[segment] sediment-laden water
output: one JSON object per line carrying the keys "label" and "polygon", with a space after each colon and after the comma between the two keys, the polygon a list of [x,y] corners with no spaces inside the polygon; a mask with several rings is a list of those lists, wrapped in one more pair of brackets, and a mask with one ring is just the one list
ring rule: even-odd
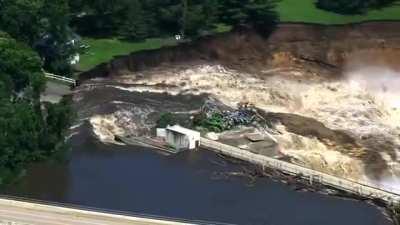
{"label": "sediment-laden water", "polygon": [[224,222],[237,224],[296,225],[384,225],[391,224],[381,211],[375,207],[362,202],[340,199],[314,193],[300,192],[293,191],[289,186],[266,179],[259,179],[251,186],[248,179],[238,177],[222,178],[214,174],[221,172],[241,171],[241,166],[227,163],[213,153],[205,150],[194,152],[189,152],[172,156],[166,156],[147,149],[113,145],[106,145],[98,142],[92,135],[89,128],[84,125],[80,129],[80,133],[70,139],[72,150],[67,162],[54,165],[41,164],[33,165],[29,173],[18,183],[7,188],[1,193],[41,200],[64,203],[69,203],[99,208],[180,218]]}

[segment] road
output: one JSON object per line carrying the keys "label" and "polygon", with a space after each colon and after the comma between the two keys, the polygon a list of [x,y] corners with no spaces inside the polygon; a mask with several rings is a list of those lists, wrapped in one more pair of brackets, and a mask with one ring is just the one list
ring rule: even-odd
{"label": "road", "polygon": [[145,224],[148,225],[172,225],[189,224],[187,223],[182,223],[141,218],[124,216],[93,212],[81,210],[51,206],[10,200],[0,199],[0,225],[6,224],[9,225],[81,225],[141,225]]}
{"label": "road", "polygon": [[47,81],[46,88],[46,89],[42,95],[41,96],[41,101],[44,102],[58,103],[62,98],[65,95],[72,93],[72,92],[69,85],[59,82],[51,81]]}

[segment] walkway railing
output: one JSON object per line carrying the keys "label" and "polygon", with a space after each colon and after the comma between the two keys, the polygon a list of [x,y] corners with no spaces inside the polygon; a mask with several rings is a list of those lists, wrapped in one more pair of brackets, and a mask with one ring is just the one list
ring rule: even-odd
{"label": "walkway railing", "polygon": [[203,138],[201,140],[201,145],[205,147],[223,154],[259,165],[263,167],[275,169],[283,172],[289,174],[304,177],[302,178],[310,179],[310,182],[315,181],[331,187],[371,199],[380,199],[384,201],[388,204],[400,203],[400,194],[393,189],[385,189],[378,187],[373,183],[356,181],[338,177],[317,171],[297,165],[262,155],[252,153],[248,151],[207,139]]}
{"label": "walkway railing", "polygon": [[60,81],[69,83],[73,85],[74,86],[78,85],[77,84],[77,81],[74,79],[62,76],[49,73],[46,72],[44,73],[46,78],[58,80]]}

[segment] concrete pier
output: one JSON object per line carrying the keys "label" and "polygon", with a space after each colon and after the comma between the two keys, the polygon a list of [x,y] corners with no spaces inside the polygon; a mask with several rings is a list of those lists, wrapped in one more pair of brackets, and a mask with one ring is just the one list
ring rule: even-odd
{"label": "concrete pier", "polygon": [[375,185],[370,183],[354,181],[334,176],[313,170],[297,165],[261,155],[255,154],[248,151],[204,138],[201,138],[201,146],[206,148],[228,156],[246,161],[267,168],[275,169],[287,174],[304,177],[303,178],[310,180],[310,183],[314,182],[318,182],[331,187],[351,193],[364,197],[374,199],[380,199],[384,201],[388,204],[400,203],[400,195],[393,191],[380,188]]}

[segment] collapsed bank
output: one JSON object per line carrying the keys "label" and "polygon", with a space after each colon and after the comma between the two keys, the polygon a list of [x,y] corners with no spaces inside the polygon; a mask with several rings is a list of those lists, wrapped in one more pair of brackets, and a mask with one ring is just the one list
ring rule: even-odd
{"label": "collapsed bank", "polygon": [[[196,42],[154,51],[148,51],[118,58],[82,75],[83,80],[98,77],[103,78],[90,80],[82,89],[89,91],[99,85],[134,93],[164,93],[170,96],[180,95],[184,98],[189,94],[206,97],[210,96],[230,106],[242,100],[249,101],[266,110],[272,111],[268,114],[285,126],[278,137],[286,141],[283,149],[292,148],[284,152],[297,165],[347,180],[362,180],[353,183],[361,184],[362,188],[356,187],[345,182],[327,178],[322,182],[331,184],[346,183],[346,188],[352,192],[373,198],[384,198],[387,203],[395,202],[397,197],[380,193],[384,188],[368,182],[369,178],[378,180],[388,175],[398,177],[399,172],[396,158],[399,144],[396,138],[399,132],[396,119],[398,113],[390,107],[380,108],[381,102],[375,98],[370,98],[369,93],[353,91],[359,88],[347,83],[343,84],[336,81],[344,79],[343,71],[351,67],[361,67],[366,64],[373,64],[395,71],[399,70],[397,60],[400,53],[398,23],[394,22],[368,23],[340,26],[326,26],[295,24],[282,24],[266,41],[251,31],[240,31],[215,37],[207,37]],[[113,135],[126,134],[136,136],[147,135],[154,124],[155,113],[167,105],[163,103],[156,107],[149,102],[150,107],[132,107],[132,100],[118,99],[117,113],[93,119],[92,125],[99,127],[114,127],[104,129],[113,141]],[[307,171],[297,171],[287,171],[296,174],[306,174],[307,179],[317,180],[322,179],[318,173],[315,178]],[[383,88],[378,86],[379,94],[384,94],[393,87],[379,81]],[[130,127],[124,127],[130,115],[137,116],[137,120],[131,120]],[[178,114],[183,112],[171,107],[171,111]],[[382,73],[379,69],[372,80]],[[249,161],[259,156],[251,155]],[[390,93],[395,97],[397,92]],[[271,166],[269,162],[263,165]],[[186,107],[192,109],[198,107]]]}

